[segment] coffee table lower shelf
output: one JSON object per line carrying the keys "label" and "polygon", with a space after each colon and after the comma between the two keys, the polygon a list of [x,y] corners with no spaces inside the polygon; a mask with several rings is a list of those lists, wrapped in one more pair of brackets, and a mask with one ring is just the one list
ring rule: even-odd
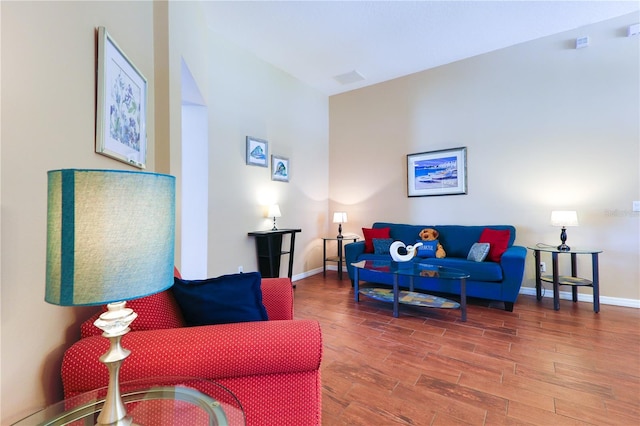
{"label": "coffee table lower shelf", "polygon": [[[401,290],[399,293],[398,302],[402,304],[424,307],[446,309],[460,309],[460,303],[448,299],[423,293]],[[361,294],[379,301],[393,303],[393,290],[386,288],[369,287],[367,288],[362,288],[358,291]]]}

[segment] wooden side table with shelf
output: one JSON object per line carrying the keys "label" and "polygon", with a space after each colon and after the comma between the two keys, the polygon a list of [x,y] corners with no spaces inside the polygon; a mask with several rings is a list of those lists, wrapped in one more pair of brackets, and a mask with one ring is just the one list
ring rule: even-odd
{"label": "wooden side table with shelf", "polygon": [[[536,246],[527,248],[534,251],[534,256],[536,264],[536,294],[537,300],[541,300],[542,296],[541,285],[542,281],[552,283],[553,287],[554,310],[560,310],[559,295],[559,285],[568,285],[572,287],[572,299],[574,303],[578,301],[578,287],[592,287],[593,291],[593,306],[594,312],[598,313],[600,309],[599,300],[599,271],[598,256],[603,250],[575,249],[568,251],[557,250],[557,248],[544,246]],[[578,277],[577,272],[577,255],[584,255],[582,254],[591,255],[592,261],[592,281],[585,278]],[[560,254],[569,254],[571,258],[571,276],[559,275],[558,260]],[[552,275],[542,275],[540,270],[541,252],[551,253],[552,259]]]}
{"label": "wooden side table with shelf", "polygon": [[[326,276],[326,262],[336,262],[337,266],[338,276],[339,280],[342,280],[343,264],[344,260],[343,251],[343,243],[345,240],[349,242],[356,242],[359,238],[359,236],[353,235],[345,235],[341,237],[329,237],[323,238],[323,276]],[[337,256],[327,256],[327,241],[337,241]]]}

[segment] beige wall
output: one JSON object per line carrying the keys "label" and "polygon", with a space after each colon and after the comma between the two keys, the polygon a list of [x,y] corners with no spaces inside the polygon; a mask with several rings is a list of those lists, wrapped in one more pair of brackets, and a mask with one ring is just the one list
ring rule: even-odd
{"label": "beige wall", "polygon": [[[95,27],[103,25],[149,81],[149,141],[148,170],[173,173],[180,181],[180,97],[180,61],[184,58],[206,99],[209,110],[210,164],[209,275],[235,272],[240,264],[246,271],[255,270],[255,249],[246,232],[270,227],[259,203],[262,196],[269,193],[281,206],[283,217],[277,222],[283,227],[300,227],[294,274],[300,275],[321,265],[317,238],[327,231],[328,167],[328,98],[210,34],[203,22],[197,2],[1,2],[2,58],[2,154],[0,167],[2,188],[1,351],[1,379],[0,424],[7,424],[61,398],[60,367],[63,351],[79,337],[78,324],[97,309],[57,307],[44,303],[46,207],[46,171],[63,167],[127,169],[126,165],[94,153],[95,75]],[[245,135],[269,139],[271,152],[291,158],[291,183],[271,182],[268,169],[245,166]]]}
{"label": "beige wall", "polygon": [[[268,202],[278,202],[283,216],[277,220],[278,228],[302,228],[302,233],[297,235],[293,272],[297,277],[321,266],[321,248],[318,240],[327,230],[328,170],[328,98],[288,75],[245,52],[206,29],[198,4],[176,2],[169,5],[170,51],[170,92],[172,100],[180,98],[180,59],[184,60],[194,77],[205,100],[209,119],[209,252],[207,269],[210,276],[236,272],[241,265],[245,271],[256,270],[255,241],[246,235],[249,231],[271,229],[271,220],[264,217]],[[270,180],[270,169],[245,165],[245,136],[251,136],[268,140],[269,153],[290,158],[291,177],[289,184]],[[180,140],[179,103],[171,101],[171,141]],[[179,176],[181,159],[179,144],[171,143],[171,173]],[[283,257],[282,274],[286,273],[287,257]]]}
{"label": "beige wall", "polygon": [[[78,323],[94,310],[58,307],[44,302],[47,170],[63,168],[98,168],[129,169],[125,164],[94,153],[95,127],[95,88],[96,26],[105,26],[111,35],[146,77],[150,88],[154,88],[152,5],[148,2],[2,2],[2,157],[1,161],[2,191],[2,261],[1,294],[2,313],[1,392],[2,424],[61,398],[59,373],[62,354],[66,347],[79,337]],[[148,101],[149,116],[154,114],[154,95],[151,89]],[[154,170],[154,149],[150,144],[148,168]],[[149,140],[154,139],[153,126],[148,126]]]}
{"label": "beige wall", "polygon": [[[326,96],[302,84],[297,80],[240,49],[207,29],[198,4],[191,2],[174,2],[169,4],[170,109],[170,132],[172,140],[180,140],[180,103],[172,101],[180,98],[180,61],[185,60],[205,100],[209,118],[209,216],[208,276],[236,273],[239,265],[246,271],[256,270],[255,241],[246,235],[249,231],[271,229],[271,220],[264,217],[268,203],[277,202],[283,215],[277,220],[279,228],[302,228],[302,233],[297,235],[293,274],[298,277],[321,266],[321,249],[318,239],[327,232],[328,169],[328,100]],[[271,181],[269,168],[245,165],[245,136],[252,136],[269,141],[269,153],[290,158],[291,178],[289,183]],[[180,145],[171,143],[171,173],[179,177],[181,172]],[[287,257],[283,257],[282,274],[286,273]]]}
{"label": "beige wall", "polygon": [[[568,229],[568,245],[603,248],[600,264],[601,293],[604,297],[630,299],[637,304],[640,297],[640,213],[631,212],[632,200],[640,200],[639,160],[640,156],[640,77],[639,37],[626,38],[626,26],[638,21],[636,14],[537,40],[330,98],[330,210],[346,209],[350,215],[347,230],[355,232],[377,220],[421,224],[514,224],[517,229],[517,245],[559,244],[559,230],[549,225],[551,209],[570,209],[578,211],[580,227]],[[408,198],[406,192],[406,154],[464,146],[468,149],[468,195]],[[572,48],[576,37],[589,34],[592,46],[579,50]],[[530,253],[524,286],[533,286],[533,259]],[[590,263],[580,259],[578,270],[590,277]]]}
{"label": "beige wall", "polygon": [[[293,273],[296,275],[320,266],[318,239],[326,233],[328,188],[328,99],[283,73],[238,50],[221,39],[211,36],[209,67],[212,78],[208,94],[210,131],[209,157],[210,173],[209,274],[234,273],[243,261],[245,270],[256,270],[255,240],[246,236],[249,231],[271,229],[272,221],[263,217],[269,203],[278,202],[283,217],[277,219],[278,228],[302,228],[302,234],[297,234]],[[290,158],[290,183],[285,183],[270,180],[270,168],[247,166],[245,140],[248,135],[268,140],[268,153]],[[284,261],[281,270],[286,271]]]}

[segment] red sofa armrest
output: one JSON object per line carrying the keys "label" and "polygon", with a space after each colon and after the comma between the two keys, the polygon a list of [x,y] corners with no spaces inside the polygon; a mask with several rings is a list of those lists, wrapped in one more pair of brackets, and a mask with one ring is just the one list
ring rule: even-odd
{"label": "red sofa armrest", "polygon": [[[322,336],[319,322],[311,320],[292,320],[288,321],[265,321],[130,332],[122,338],[122,346],[132,352],[122,365],[119,378],[122,382],[153,377],[195,377],[212,380],[250,376],[288,374],[319,371],[322,354]],[[101,336],[91,336],[75,343],[65,353],[61,369],[65,398],[108,385],[108,371],[98,358],[108,350],[109,340]]]}

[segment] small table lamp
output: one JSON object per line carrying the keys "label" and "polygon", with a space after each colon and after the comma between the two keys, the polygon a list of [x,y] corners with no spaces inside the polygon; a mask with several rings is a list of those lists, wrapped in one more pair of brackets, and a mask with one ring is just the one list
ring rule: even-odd
{"label": "small table lamp", "polygon": [[270,205],[268,210],[267,217],[272,217],[273,219],[273,226],[272,231],[276,231],[277,230],[276,223],[276,219],[277,217],[281,217],[281,214],[280,209],[278,204],[272,204],[274,205]]}
{"label": "small table lamp", "polygon": [[567,241],[566,226],[578,226],[578,220],[576,211],[552,211],[551,216],[551,226],[562,226],[560,237],[562,243],[556,248],[561,251],[569,251],[570,247],[564,243]]}
{"label": "small table lamp", "polygon": [[339,224],[338,229],[338,233],[337,238],[343,238],[342,231],[342,223],[347,223],[347,213],[345,212],[334,212],[333,219],[333,223],[337,223]]}
{"label": "small table lamp", "polygon": [[108,309],[94,324],[104,331],[103,336],[110,340],[110,349],[100,359],[109,370],[109,384],[105,402],[97,421],[99,425],[118,425],[131,424],[119,392],[119,372],[122,362],[131,352],[121,347],[120,340],[129,330],[129,325],[138,316],[133,310],[125,307],[125,301],[153,294],[169,288],[173,283],[175,224],[175,180],[173,176],[142,172],[64,169],[48,172],[47,258],[46,267],[46,302],[63,306],[97,305],[108,303]]}

